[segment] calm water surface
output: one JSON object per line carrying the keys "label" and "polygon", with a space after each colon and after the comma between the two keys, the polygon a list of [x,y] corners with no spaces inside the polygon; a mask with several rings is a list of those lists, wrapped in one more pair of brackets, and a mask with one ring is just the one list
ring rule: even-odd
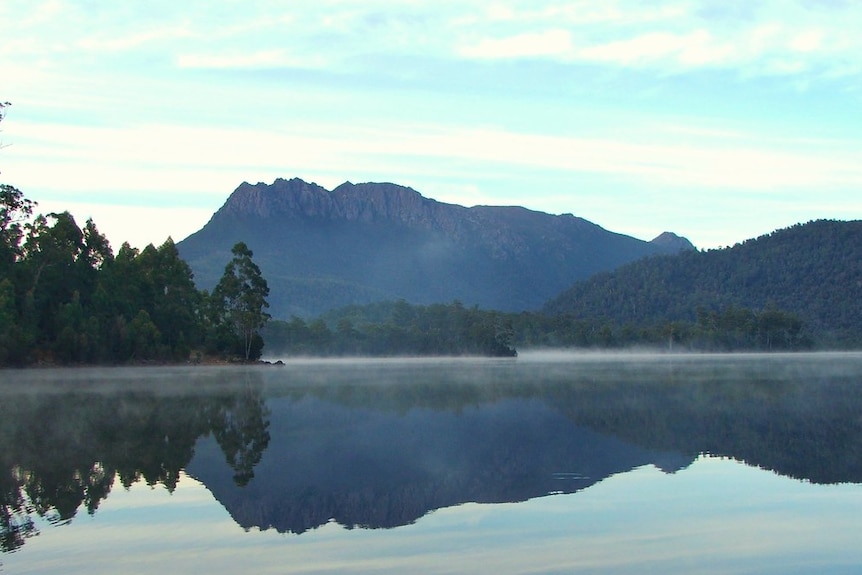
{"label": "calm water surface", "polygon": [[409,573],[857,573],[862,564],[862,354],[687,356],[526,354],[515,360],[290,361],[283,366],[0,371],[0,573]]}

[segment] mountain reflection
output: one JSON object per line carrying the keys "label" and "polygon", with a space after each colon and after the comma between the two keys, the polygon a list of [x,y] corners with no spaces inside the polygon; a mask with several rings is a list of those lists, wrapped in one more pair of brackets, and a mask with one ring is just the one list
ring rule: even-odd
{"label": "mountain reflection", "polygon": [[854,455],[862,446],[862,359],[858,356],[748,357],[738,364],[722,358],[537,362],[522,361],[380,362],[361,366],[348,363],[309,363],[279,368],[207,368],[4,372],[0,393],[0,547],[11,552],[36,532],[35,517],[62,524],[84,511],[93,514],[116,485],[127,487],[139,481],[173,490],[183,470],[203,482],[241,527],[300,533],[334,520],[347,527],[380,528],[407,524],[438,508],[469,502],[516,502],[553,493],[577,492],[615,474],[650,464],[670,473],[688,466],[701,452],[730,457],[788,476],[817,483],[862,482],[862,460]]}

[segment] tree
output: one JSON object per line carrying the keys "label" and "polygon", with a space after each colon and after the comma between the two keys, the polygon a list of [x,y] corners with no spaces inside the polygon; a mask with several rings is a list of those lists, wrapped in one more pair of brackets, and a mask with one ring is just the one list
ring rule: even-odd
{"label": "tree", "polygon": [[221,279],[213,292],[213,297],[220,311],[221,323],[226,323],[231,329],[234,335],[242,344],[242,352],[247,361],[259,357],[262,349],[262,340],[259,333],[271,316],[263,310],[269,307],[266,297],[270,294],[266,280],[262,276],[259,268],[252,259],[253,253],[244,242],[239,242],[232,249],[233,258],[227,265]]}
{"label": "tree", "polygon": [[191,344],[198,340],[199,324],[200,293],[196,290],[193,280],[193,274],[187,263],[181,259],[173,240],[169,237],[156,251],[155,267],[150,276],[153,283],[153,294],[152,317],[174,357],[188,357]]}
{"label": "tree", "polygon": [[35,203],[25,198],[20,190],[8,185],[2,184],[0,188],[0,273],[6,275],[12,264],[22,256],[21,245],[24,230],[22,225],[32,214]]}

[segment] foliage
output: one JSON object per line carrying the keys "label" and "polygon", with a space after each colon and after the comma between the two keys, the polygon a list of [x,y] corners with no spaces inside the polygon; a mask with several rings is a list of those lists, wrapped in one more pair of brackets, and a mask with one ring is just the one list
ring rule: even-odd
{"label": "foliage", "polygon": [[289,321],[271,321],[263,333],[274,355],[352,356],[459,355],[514,356],[517,349],[564,347],[613,349],[641,346],[657,349],[715,351],[784,351],[810,349],[814,344],[802,321],[796,316],[773,307],[758,311],[732,306],[720,311],[699,310],[696,321],[665,321],[619,324],[609,320],[581,319],[569,314],[554,315],[526,312],[514,314],[465,307],[460,303],[415,306],[402,300],[339,308],[309,322],[295,316]]}
{"label": "foliage", "polygon": [[803,322],[796,315],[771,307],[758,311],[741,307],[731,306],[720,311],[708,311],[699,307],[696,321],[670,320],[622,324],[606,319],[587,319],[568,314],[554,315],[535,313],[525,313],[514,316],[512,321],[518,346],[528,348],[546,347],[623,348],[644,346],[657,349],[724,352],[739,351],[789,351],[811,349],[815,342],[808,333]]}
{"label": "foliage", "polygon": [[288,322],[272,321],[264,333],[269,346],[276,354],[329,356],[336,355],[395,356],[459,355],[514,356],[517,352],[513,346],[514,334],[509,315],[498,312],[481,310],[476,307],[467,308],[458,302],[417,307],[401,300],[360,306],[348,306],[309,322],[295,316]]}
{"label": "foliage", "polygon": [[[41,214],[29,220],[35,205],[14,188],[0,185],[0,366],[38,363],[85,364],[188,360],[193,349],[202,350],[207,342],[222,342],[209,346],[211,352],[226,356],[259,357],[263,343],[256,331],[268,316],[258,309],[258,315],[249,314],[265,295],[265,283],[246,248],[228,267],[232,274],[220,294],[227,294],[230,289],[240,289],[238,297],[218,300],[196,290],[190,267],[181,259],[174,243],[169,237],[159,248],[149,245],[140,251],[124,243],[115,256],[107,239],[90,219],[81,229],[69,212]],[[210,319],[214,317],[230,319],[230,329]],[[251,294],[244,292],[247,280],[257,291]]]}
{"label": "foliage", "polygon": [[544,312],[551,316],[569,316],[596,324],[648,326],[673,322],[697,326],[710,314],[725,314],[731,309],[780,310],[802,322],[808,337],[822,347],[858,347],[862,342],[862,221],[841,222],[821,220],[797,225],[721,250],[683,252],[678,255],[651,257],[577,283],[545,306]]}
{"label": "foliage", "polygon": [[212,301],[214,313],[212,319],[218,330],[226,333],[228,338],[233,337],[237,342],[229,347],[238,348],[246,361],[259,358],[262,348],[262,340],[259,336],[259,332],[270,318],[269,314],[264,311],[269,305],[266,299],[269,293],[267,282],[262,276],[259,268],[252,259],[253,253],[243,242],[239,242],[232,249],[233,258],[226,266],[223,276],[213,291]]}
{"label": "foliage", "polygon": [[0,189],[0,273],[8,273],[12,266],[21,256],[21,242],[23,235],[22,223],[28,219],[32,214],[35,204],[31,201],[24,198],[22,192],[12,186],[1,184]]}

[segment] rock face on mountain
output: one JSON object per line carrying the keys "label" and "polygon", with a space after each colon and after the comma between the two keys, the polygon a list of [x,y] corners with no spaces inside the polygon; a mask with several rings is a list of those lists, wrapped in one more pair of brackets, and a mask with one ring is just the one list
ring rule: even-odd
{"label": "rock face on mountain", "polygon": [[232,245],[242,240],[254,251],[254,257],[270,286],[271,315],[282,320],[294,315],[309,317],[342,305],[399,299],[418,304],[459,301],[467,305],[510,311],[534,309],[576,281],[650,254],[677,252],[681,246],[675,242],[647,242],[611,232],[571,214],[551,215],[518,207],[477,206],[469,208],[428,199],[412,189],[388,183],[343,184],[331,191],[299,179],[277,179],[272,185],[242,183],[202,229],[177,244],[181,255],[191,266],[200,287],[214,287],[228,260]]}

